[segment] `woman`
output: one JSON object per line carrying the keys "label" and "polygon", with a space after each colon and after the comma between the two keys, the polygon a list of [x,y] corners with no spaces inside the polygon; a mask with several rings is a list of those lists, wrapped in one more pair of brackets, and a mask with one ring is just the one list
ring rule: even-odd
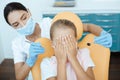
{"label": "woman", "polygon": [[[26,79],[26,78],[29,74],[31,68],[34,64],[36,60],[38,55],[44,53],[44,48],[38,43],[34,43],[35,40],[40,37],[45,37],[49,38],[50,27],[51,23],[52,20],[49,18],[45,18],[42,20],[41,20],[39,24],[32,19],[32,16],[29,10],[24,7],[21,3],[16,2],[12,2],[12,3],[7,4],[4,10],[4,16],[7,23],[17,31],[20,35],[15,38],[12,43],[12,46],[14,58],[15,67],[16,79],[18,80],[22,80]],[[110,34],[106,32],[99,27],[95,25],[91,24],[83,24],[83,27],[84,31],[87,31],[92,33],[100,37],[95,37],[95,42],[102,45],[106,47],[110,47],[112,43],[112,39]],[[29,80],[31,79],[29,78],[28,78]],[[107,35],[104,35],[105,34]]]}

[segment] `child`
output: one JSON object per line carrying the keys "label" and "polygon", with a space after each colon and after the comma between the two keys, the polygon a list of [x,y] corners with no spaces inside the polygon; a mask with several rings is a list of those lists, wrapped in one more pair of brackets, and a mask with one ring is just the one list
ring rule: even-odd
{"label": "child", "polygon": [[75,25],[71,22],[67,20],[63,19],[59,19],[52,24],[50,32],[50,36],[54,47],[55,55],[50,58],[44,58],[41,63],[41,68],[42,80],[94,80],[94,76],[92,68],[94,67],[94,64],[91,58],[90,57],[89,50],[87,48],[81,49],[77,49],[77,41],[76,37],[77,37],[76,29]]}

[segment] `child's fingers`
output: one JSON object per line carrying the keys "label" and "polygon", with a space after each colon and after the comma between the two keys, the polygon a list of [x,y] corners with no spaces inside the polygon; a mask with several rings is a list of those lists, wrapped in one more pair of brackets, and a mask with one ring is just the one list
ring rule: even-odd
{"label": "child's fingers", "polygon": [[68,47],[72,46],[70,44],[69,37],[68,39],[67,34],[64,39],[65,45]]}
{"label": "child's fingers", "polygon": [[67,34],[64,38],[65,46],[64,44],[66,54],[69,54],[71,49],[71,45],[72,46],[69,38]]}
{"label": "child's fingers", "polygon": [[73,47],[77,47],[77,42],[75,38],[70,35],[69,38],[70,36],[70,40]]}
{"label": "child's fingers", "polygon": [[75,41],[74,37],[70,36],[72,35],[67,35],[67,40],[68,44],[67,42],[69,49],[74,48],[76,44]]}
{"label": "child's fingers", "polygon": [[69,47],[72,47],[72,43],[73,43],[71,40],[69,35],[67,35],[66,38],[68,43],[67,43]]}
{"label": "child's fingers", "polygon": [[61,48],[63,55],[65,52],[65,46],[63,37],[61,37]]}
{"label": "child's fingers", "polygon": [[61,52],[63,52],[63,51],[62,47],[63,49],[62,39],[61,35],[59,39],[59,44],[58,44],[60,48]]}

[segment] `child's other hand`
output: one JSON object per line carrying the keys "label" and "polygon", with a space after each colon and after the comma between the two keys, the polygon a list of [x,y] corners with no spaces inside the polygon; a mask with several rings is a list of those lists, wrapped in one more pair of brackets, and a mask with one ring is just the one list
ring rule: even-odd
{"label": "child's other hand", "polygon": [[54,47],[55,55],[57,59],[58,63],[63,63],[64,64],[65,63],[66,64],[67,59],[67,55],[65,54],[65,50],[64,45],[62,39],[62,37],[60,37],[57,39],[56,40],[54,43]]}
{"label": "child's other hand", "polygon": [[75,37],[70,36],[72,35],[67,35],[66,37],[65,35],[64,42],[65,46],[64,44],[65,48],[65,52],[67,55],[69,61],[74,59],[75,57],[76,59],[77,51],[77,43]]}

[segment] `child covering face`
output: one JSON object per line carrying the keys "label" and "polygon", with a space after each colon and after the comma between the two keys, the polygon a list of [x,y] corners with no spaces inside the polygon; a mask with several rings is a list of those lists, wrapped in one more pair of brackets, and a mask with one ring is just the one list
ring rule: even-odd
{"label": "child covering face", "polygon": [[77,34],[76,32],[76,28],[74,24],[68,20],[62,19],[61,19],[54,22],[51,27],[50,34],[51,39],[53,44],[55,55],[50,58],[45,58],[42,60],[41,67],[42,80],[94,80],[94,76],[93,72],[92,67],[94,67],[94,64],[91,58],[90,57],[89,50],[86,48],[81,49],[77,49],[77,42],[76,38]]}

